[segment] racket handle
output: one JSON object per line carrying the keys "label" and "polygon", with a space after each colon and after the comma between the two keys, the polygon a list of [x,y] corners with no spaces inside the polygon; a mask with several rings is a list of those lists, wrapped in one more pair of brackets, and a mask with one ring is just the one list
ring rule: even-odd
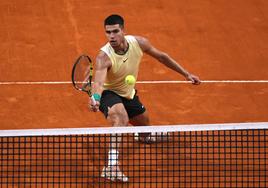
{"label": "racket handle", "polygon": [[92,101],[92,105],[95,106],[96,105],[96,101],[94,97],[95,96],[91,96]]}

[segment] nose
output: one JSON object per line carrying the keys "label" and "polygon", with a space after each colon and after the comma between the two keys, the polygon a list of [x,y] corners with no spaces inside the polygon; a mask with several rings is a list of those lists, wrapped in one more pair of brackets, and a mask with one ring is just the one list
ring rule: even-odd
{"label": "nose", "polygon": [[114,39],[115,35],[112,31],[109,36],[111,39]]}

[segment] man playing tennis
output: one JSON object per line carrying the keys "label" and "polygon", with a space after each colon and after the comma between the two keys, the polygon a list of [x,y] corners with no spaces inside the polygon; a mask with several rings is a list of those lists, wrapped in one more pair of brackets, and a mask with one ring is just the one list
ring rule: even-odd
{"label": "man playing tennis", "polygon": [[[129,85],[125,83],[125,77],[128,75],[132,75],[137,78],[139,66],[143,53],[150,55],[161,63],[182,75],[188,80],[197,85],[201,83],[198,77],[189,73],[173,59],[165,53],[157,49],[145,38],[139,36],[125,35],[124,30],[124,19],[118,15],[111,15],[105,19],[104,24],[105,31],[108,41],[106,45],[102,47],[96,59],[95,71],[93,88],[92,92],[96,103],[91,98],[89,104],[91,109],[95,112],[99,110],[103,113],[112,126],[126,126],[130,123],[135,126],[144,126],[149,125],[149,118],[145,108],[140,101],[136,94],[135,85]],[[115,137],[111,138],[111,142],[108,155],[108,165],[103,168],[101,176],[114,181],[118,180],[124,182],[128,182],[128,177],[122,173],[119,167],[118,157],[119,153],[117,149],[122,137],[118,135]]]}

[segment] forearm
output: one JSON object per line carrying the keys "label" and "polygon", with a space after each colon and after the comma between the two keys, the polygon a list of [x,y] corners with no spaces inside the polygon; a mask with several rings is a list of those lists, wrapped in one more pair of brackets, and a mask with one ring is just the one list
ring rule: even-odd
{"label": "forearm", "polygon": [[100,70],[96,70],[94,80],[94,82],[92,86],[92,92],[93,94],[96,93],[100,95],[102,94],[104,82],[105,80],[106,71]]}
{"label": "forearm", "polygon": [[101,95],[101,94],[103,90],[103,84],[100,82],[94,82],[93,85],[92,90],[92,94],[97,93]]}
{"label": "forearm", "polygon": [[93,81],[94,81],[92,88],[92,92],[93,94],[96,93],[100,95],[102,94],[104,82],[105,82],[107,71],[107,66],[106,68],[103,64],[105,63],[101,63],[100,59],[99,61],[97,61],[96,65],[96,69]]}
{"label": "forearm", "polygon": [[186,70],[179,64],[173,59],[169,56],[167,54],[163,54],[159,59],[159,61],[169,68],[179,73],[185,77],[187,77],[189,74],[190,73]]}
{"label": "forearm", "polygon": [[92,94],[96,93],[100,95],[102,94],[104,81],[105,81],[105,71],[99,71],[97,70],[95,74],[94,82],[92,86]]}

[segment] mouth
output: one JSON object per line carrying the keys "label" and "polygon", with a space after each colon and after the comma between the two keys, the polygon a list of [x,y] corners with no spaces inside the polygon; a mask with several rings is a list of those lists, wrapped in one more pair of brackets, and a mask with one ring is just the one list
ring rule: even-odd
{"label": "mouth", "polygon": [[117,45],[117,41],[113,40],[111,40],[110,43],[112,46]]}

